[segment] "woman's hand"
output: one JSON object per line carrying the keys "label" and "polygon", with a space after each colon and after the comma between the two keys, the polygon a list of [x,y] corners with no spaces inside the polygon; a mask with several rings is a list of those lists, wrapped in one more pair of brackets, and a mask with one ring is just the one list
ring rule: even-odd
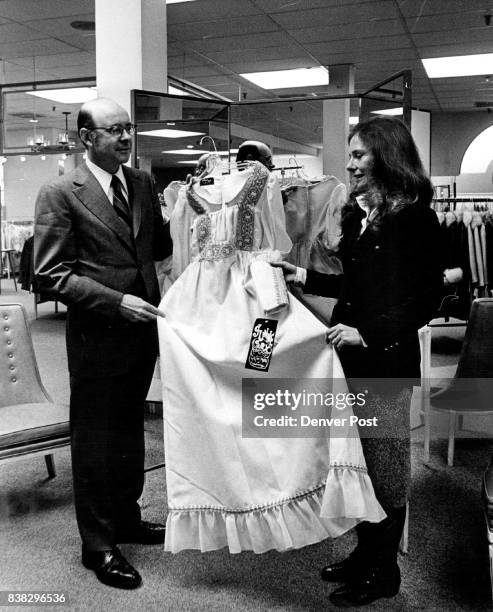
{"label": "woman's hand", "polygon": [[281,267],[283,270],[283,272],[286,282],[294,282],[296,277],[296,266],[288,262],[283,261],[279,262],[271,262],[272,267]]}
{"label": "woman's hand", "polygon": [[329,342],[336,348],[340,348],[343,346],[364,346],[362,338],[357,328],[352,327],[340,323],[329,328],[327,332],[327,342]]}

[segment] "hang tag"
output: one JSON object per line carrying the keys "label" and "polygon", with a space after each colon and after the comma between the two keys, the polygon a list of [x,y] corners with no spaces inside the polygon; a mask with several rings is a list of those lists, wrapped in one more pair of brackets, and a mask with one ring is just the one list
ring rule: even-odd
{"label": "hang tag", "polygon": [[203,186],[214,185],[214,178],[212,177],[207,177],[200,180],[200,186]]}
{"label": "hang tag", "polygon": [[271,319],[256,319],[253,328],[251,336],[250,345],[245,365],[245,368],[256,370],[268,371],[273,350],[278,321]]}

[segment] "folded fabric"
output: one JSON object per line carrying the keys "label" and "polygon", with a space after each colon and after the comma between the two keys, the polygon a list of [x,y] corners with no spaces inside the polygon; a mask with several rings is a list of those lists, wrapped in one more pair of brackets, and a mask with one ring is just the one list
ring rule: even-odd
{"label": "folded fabric", "polygon": [[258,295],[262,307],[266,315],[272,314],[288,306],[289,300],[287,288],[283,273],[281,268],[274,267],[265,261],[256,260],[252,262],[250,268],[252,276]]}

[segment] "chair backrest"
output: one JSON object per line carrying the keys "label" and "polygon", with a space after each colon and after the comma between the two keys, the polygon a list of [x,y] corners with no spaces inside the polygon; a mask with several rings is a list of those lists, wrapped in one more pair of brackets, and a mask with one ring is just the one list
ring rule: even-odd
{"label": "chair backrest", "polygon": [[22,305],[18,304],[0,304],[0,407],[31,403],[48,402],[52,401],[41,382],[26,313]]}
{"label": "chair backrest", "polygon": [[456,378],[493,378],[493,298],[480,298],[473,301],[459,360],[456,373]]}

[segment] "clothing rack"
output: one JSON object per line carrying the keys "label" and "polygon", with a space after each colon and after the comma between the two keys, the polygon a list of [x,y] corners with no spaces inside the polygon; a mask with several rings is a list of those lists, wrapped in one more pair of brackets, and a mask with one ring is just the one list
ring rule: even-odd
{"label": "clothing rack", "polygon": [[465,202],[470,202],[474,203],[476,202],[480,203],[485,202],[493,202],[493,196],[464,196],[462,197],[452,197],[434,198],[432,202],[444,202],[448,203]]}
{"label": "clothing rack", "polygon": [[432,203],[432,208],[436,213],[441,226],[442,238],[442,262],[445,277],[451,279],[445,287],[439,311],[447,323],[449,316],[467,320],[471,303],[476,297],[490,297],[493,293],[493,199],[490,195],[472,194],[453,198],[435,198]]}
{"label": "clothing rack", "polygon": [[438,212],[457,211],[463,210],[486,211],[493,213],[493,197],[489,196],[463,196],[459,197],[452,197],[434,198],[432,201],[432,208]]}

